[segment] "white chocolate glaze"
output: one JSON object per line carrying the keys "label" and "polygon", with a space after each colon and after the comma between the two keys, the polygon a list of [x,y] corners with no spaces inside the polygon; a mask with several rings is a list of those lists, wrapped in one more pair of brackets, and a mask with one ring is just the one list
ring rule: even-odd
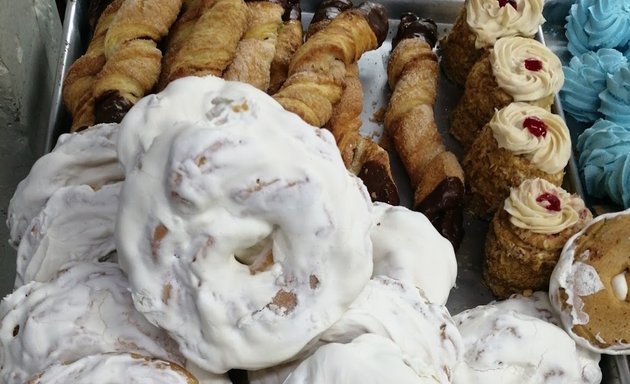
{"label": "white chocolate glaze", "polygon": [[54,277],[63,265],[71,261],[97,261],[111,255],[115,250],[114,227],[118,204],[118,197],[122,182],[104,186],[96,191],[86,185],[63,187],[53,193],[42,210],[29,224],[18,249],[17,260],[16,287],[34,280],[44,282]]}
{"label": "white chocolate glaze", "polygon": [[[547,99],[559,91],[565,81],[561,63],[557,56],[541,43],[533,39],[518,37],[505,37],[496,41],[489,58],[492,66],[493,73],[499,87],[512,96],[515,101],[524,101],[534,103],[541,102],[545,107],[551,103]],[[542,61],[542,68],[537,71],[528,70],[524,61],[529,59]]]}
{"label": "white chocolate glaze", "polygon": [[232,382],[226,374],[214,374],[206,371],[200,368],[192,362],[188,361],[187,360],[185,368],[196,378],[199,383],[197,384],[232,384]]}
{"label": "white chocolate glaze", "polygon": [[118,128],[118,124],[100,124],[79,133],[61,135],[55,147],[52,152],[41,157],[33,166],[28,176],[20,182],[9,204],[7,224],[10,230],[10,242],[17,247],[27,226],[43,207],[52,194],[61,187],[75,185],[88,185],[98,190],[101,186],[123,180],[124,174],[118,162],[116,152],[116,135]]}
{"label": "white chocolate glaze", "polygon": [[134,354],[122,353],[118,354],[109,353],[107,354],[97,354],[84,357],[78,360],[66,363],[58,363],[48,368],[40,375],[28,383],[29,384],[116,384],[120,383],[131,384],[197,384],[193,377],[182,367],[167,361],[142,356]]}
{"label": "white chocolate glaze", "polygon": [[499,0],[468,0],[465,4],[466,9],[467,23],[476,35],[475,45],[477,49],[487,47],[491,47],[499,38],[509,36],[520,36],[533,37],[545,20],[542,13],[544,3],[543,0],[515,0],[516,8],[508,4],[501,6]]}
{"label": "white chocolate glaze", "polygon": [[451,243],[440,235],[430,222],[424,215],[401,206],[391,206],[387,204],[378,202],[373,205],[371,239],[373,244],[374,276],[384,275],[398,280],[410,283],[421,289],[430,301],[439,304],[446,304],[450,291],[455,285],[457,273],[457,263]]}
{"label": "white chocolate glaze", "polygon": [[360,383],[365,384],[380,384],[385,383],[408,384],[434,384],[440,382],[430,377],[419,377],[404,361],[403,353],[391,340],[375,334],[363,334],[347,344],[332,343],[322,346],[311,356],[305,360],[290,374],[283,384],[323,384],[327,383],[346,384]]}
{"label": "white chocolate glaze", "polygon": [[611,284],[615,297],[621,301],[626,301],[628,294],[628,284],[626,276],[627,272],[628,271],[624,271],[613,277]]}
{"label": "white chocolate glaze", "polygon": [[153,323],[167,330],[178,343],[183,354],[199,367],[214,373],[223,373],[231,368],[256,369],[272,366],[292,357],[310,341],[337,321],[365,286],[372,273],[372,247],[369,239],[371,202],[361,181],[346,171],[333,137],[328,131],[311,127],[294,114],[287,112],[269,96],[249,85],[208,77],[180,79],[171,83],[163,93],[143,99],[128,113],[121,125],[119,145],[127,173],[122,192],[116,232],[119,261],[129,276],[135,305]]}
{"label": "white chocolate glaze", "polygon": [[[585,204],[579,196],[573,195],[543,179],[537,178],[524,180],[518,188],[511,188],[510,194],[504,203],[504,210],[510,214],[510,222],[517,227],[537,233],[550,234],[555,234],[573,226],[578,222],[581,216],[587,214]],[[541,198],[550,195],[558,198],[560,210],[548,209],[550,202]]]}
{"label": "white chocolate glaze", "polygon": [[250,384],[283,384],[286,379],[304,359],[299,359],[284,364],[260,370],[252,371],[248,371],[248,379]]}
{"label": "white chocolate glaze", "polygon": [[53,364],[71,361],[91,354],[113,352],[130,352],[157,357],[177,362],[182,360],[173,341],[161,330],[148,323],[141,314],[135,311],[128,289],[128,283],[117,264],[109,263],[70,263],[56,279],[46,283],[32,282],[22,286],[0,302],[0,377],[5,384],[22,384],[29,378]]}
{"label": "white chocolate glaze", "polygon": [[587,383],[599,383],[602,377],[598,363],[600,358],[599,354],[588,351],[580,347],[559,327],[544,293],[537,293],[531,298],[516,296],[502,302],[496,302],[470,309],[453,317],[463,337],[466,350],[462,362],[456,367],[453,384],[479,383],[490,384],[494,383],[503,384],[564,383],[568,384]]}
{"label": "white chocolate glaze", "polygon": [[[565,168],[569,160],[571,152],[571,141],[569,131],[563,119],[559,116],[551,113],[542,108],[525,103],[512,103],[495,113],[489,124],[499,148],[504,148],[516,155],[523,155],[535,166],[539,169],[550,174],[558,173]],[[543,137],[532,134],[526,127],[524,122],[528,119],[536,119],[543,122],[546,127],[546,133]]]}

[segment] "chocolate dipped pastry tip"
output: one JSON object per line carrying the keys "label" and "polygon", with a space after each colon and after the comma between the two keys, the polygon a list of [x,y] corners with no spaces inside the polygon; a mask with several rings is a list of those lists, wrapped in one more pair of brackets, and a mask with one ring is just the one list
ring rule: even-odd
{"label": "chocolate dipped pastry tip", "polygon": [[377,39],[379,46],[383,43],[386,38],[389,28],[387,11],[383,5],[368,1],[361,4],[356,9],[364,16]]}
{"label": "chocolate dipped pastry tip", "polygon": [[95,124],[106,123],[120,123],[125,115],[131,108],[133,104],[131,101],[122,96],[117,92],[113,92],[103,96],[103,97],[96,100],[95,105]]}
{"label": "chocolate dipped pastry tip", "polygon": [[392,41],[392,49],[396,47],[401,40],[411,38],[423,38],[433,49],[437,42],[437,26],[433,20],[426,18],[420,18],[414,13],[409,12],[403,14],[396,35]]}
{"label": "chocolate dipped pastry tip", "polygon": [[285,11],[281,19],[285,22],[293,20],[301,20],[301,7],[300,0],[288,0],[284,7]]}
{"label": "chocolate dipped pastry tip", "polygon": [[352,0],[323,0],[320,4],[315,12],[313,17],[311,23],[315,23],[326,20],[332,20],[342,12],[353,7]]}
{"label": "chocolate dipped pastry tip", "polygon": [[380,163],[376,161],[366,161],[361,168],[357,176],[363,181],[370,194],[372,201],[378,201],[387,203],[391,205],[399,205],[400,202],[397,188],[390,176],[388,170]]}

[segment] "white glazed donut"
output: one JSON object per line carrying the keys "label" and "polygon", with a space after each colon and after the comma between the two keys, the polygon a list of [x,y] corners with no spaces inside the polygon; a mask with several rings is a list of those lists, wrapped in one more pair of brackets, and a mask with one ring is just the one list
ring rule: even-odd
{"label": "white glazed donut", "polygon": [[28,176],[20,182],[9,204],[7,224],[10,231],[10,241],[13,246],[17,247],[25,230],[33,218],[38,214],[52,194],[61,187],[75,185],[88,185],[97,190],[104,185],[120,181],[125,177],[117,158],[116,147],[116,133],[118,129],[118,124],[102,124],[90,128],[79,133],[61,135],[55,147],[52,152],[43,156],[35,162]]}
{"label": "white glazed donut", "polygon": [[189,372],[177,364],[168,361],[127,353],[108,353],[106,354],[97,354],[85,357],[72,362],[54,364],[36,377],[28,382],[28,384],[115,384],[119,383],[132,384],[198,384],[197,379]]}
{"label": "white glazed donut", "polygon": [[148,323],[133,307],[127,281],[117,264],[105,263],[70,263],[56,279],[46,283],[32,282],[24,285],[3,299],[0,305],[0,381],[6,384],[21,384],[52,364],[68,362],[90,354],[112,352],[130,352],[162,358],[173,362],[182,363],[176,344],[161,330]]}
{"label": "white glazed donut", "polygon": [[[223,373],[232,368],[257,369],[272,366],[290,358],[341,317],[369,280],[372,270],[372,251],[369,236],[371,202],[361,181],[346,171],[333,137],[328,131],[311,127],[294,114],[287,112],[269,96],[249,85],[208,77],[182,79],[171,83],[163,93],[142,100],[125,116],[120,133],[120,147],[125,159],[136,159],[125,164],[126,180],[123,186],[116,232],[119,261],[129,276],[135,305],[153,323],[167,330],[177,341],[183,354],[200,367],[213,373]],[[135,140],[138,148],[127,148]]]}
{"label": "white glazed donut", "polygon": [[17,257],[16,288],[33,280],[43,282],[52,279],[63,265],[72,261],[98,261],[111,255],[115,250],[114,227],[118,204],[118,197],[122,182],[104,186],[96,191],[86,185],[63,187],[53,193],[42,210],[29,224],[18,249]]}
{"label": "white glazed donut", "polygon": [[409,282],[422,290],[427,298],[432,302],[440,304],[446,304],[450,291],[455,285],[457,274],[457,263],[454,251],[450,242],[440,235],[430,222],[424,215],[401,206],[394,206],[376,202],[373,207],[372,216],[373,226],[371,232],[371,238],[373,245],[374,276],[383,275],[402,281]]}
{"label": "white glazed donut", "polygon": [[598,364],[600,356],[579,346],[558,326],[559,320],[554,315],[546,293],[536,293],[530,298],[516,295],[504,301],[492,303],[467,310],[453,317],[462,335],[466,350],[462,361],[455,370],[453,384],[479,383],[495,384],[536,384],[543,383],[590,384],[601,383],[602,375]]}

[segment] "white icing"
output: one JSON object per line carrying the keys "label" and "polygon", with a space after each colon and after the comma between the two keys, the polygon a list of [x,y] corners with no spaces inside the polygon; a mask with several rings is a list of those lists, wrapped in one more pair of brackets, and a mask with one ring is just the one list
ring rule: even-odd
{"label": "white icing", "polygon": [[116,354],[99,354],[88,356],[72,362],[62,362],[51,366],[29,384],[59,384],[63,383],[74,384],[112,384],[116,383],[135,384],[195,384],[189,373],[182,368],[167,361],[126,353]]}
{"label": "white icing", "polygon": [[250,384],[283,384],[286,379],[304,359],[299,359],[291,362],[261,370],[253,371],[248,371],[248,379]]}
{"label": "white icing", "polygon": [[61,135],[55,147],[52,152],[40,158],[33,166],[28,176],[18,186],[9,204],[7,224],[10,230],[10,240],[14,246],[18,245],[26,228],[34,217],[38,214],[52,194],[61,187],[76,185],[88,185],[96,189],[104,185],[121,181],[124,177],[122,169],[118,163],[115,144],[118,124],[102,124],[78,133]]}
{"label": "white icing", "polygon": [[445,304],[451,289],[455,286],[457,271],[457,263],[451,243],[440,235],[430,222],[424,215],[401,206],[394,207],[384,203],[374,203],[372,217],[373,224],[370,236],[373,244],[374,276],[383,275],[394,279],[411,283],[422,290],[430,301],[439,304]]}
{"label": "white icing", "polygon": [[31,282],[17,289],[0,303],[0,377],[5,384],[22,384],[29,378],[52,364],[72,361],[87,355],[110,352],[130,352],[157,357],[177,362],[181,361],[175,345],[163,331],[151,325],[133,307],[126,279],[117,265],[112,263],[72,263],[54,280],[47,283]]}
{"label": "white icing", "polygon": [[42,210],[31,222],[26,231],[18,249],[17,260],[16,287],[34,280],[44,282],[54,277],[61,266],[71,261],[96,261],[109,255],[115,251],[114,226],[118,204],[118,196],[122,182],[104,186],[96,191],[86,185],[63,187],[53,193]]}
{"label": "white icing", "polygon": [[186,369],[196,378],[199,384],[231,384],[232,382],[226,374],[221,375],[208,372],[200,368],[192,362],[187,361],[186,365]]}
{"label": "white icing", "polygon": [[301,363],[289,376],[283,384],[322,384],[326,383],[349,384],[357,383],[368,384],[395,383],[400,384],[430,384],[440,383],[436,379],[428,377],[419,377],[404,361],[403,353],[392,341],[379,335],[365,334],[346,344],[333,343],[322,346],[311,356]]}
{"label": "white icing", "polygon": [[[296,115],[285,111],[269,96],[249,85],[208,77],[180,79],[171,83],[163,93],[140,100],[123,120],[119,137],[120,156],[128,173],[122,191],[116,231],[119,261],[129,276],[135,305],[152,322],[168,330],[178,343],[183,354],[200,367],[214,373],[222,373],[233,367],[257,369],[277,364],[295,355],[309,341],[337,321],[367,283],[372,271],[372,247],[369,239],[371,202],[361,181],[346,171],[333,138],[329,132],[309,126]],[[274,264],[252,275],[249,264],[262,264],[271,249]],[[290,305],[273,300],[277,297],[289,299]]]}
{"label": "white icing", "polygon": [[627,299],[628,291],[628,286],[626,278],[626,271],[624,271],[613,277],[611,283],[612,289],[615,295],[615,297],[621,301],[625,301]]}
{"label": "white icing", "polygon": [[547,383],[599,383],[601,379],[601,371],[598,365],[600,355],[582,349],[559,327],[547,321],[553,319],[547,300],[544,300],[542,294],[538,294],[532,299],[517,296],[508,300],[474,308],[458,314],[454,318],[464,340],[465,350],[463,361],[456,367],[453,384],[473,383],[522,384]]}

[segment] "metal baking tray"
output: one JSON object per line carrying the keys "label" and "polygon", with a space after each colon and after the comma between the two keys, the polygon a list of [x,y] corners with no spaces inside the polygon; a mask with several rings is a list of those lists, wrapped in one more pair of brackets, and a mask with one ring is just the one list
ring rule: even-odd
{"label": "metal baking tray", "polygon": [[[423,17],[429,17],[436,21],[440,37],[447,33],[463,5],[463,0],[375,0],[387,6],[390,18],[390,27],[387,41],[378,49],[364,54],[359,63],[360,74],[364,89],[364,104],[362,133],[378,138],[382,132],[382,127],[375,117],[385,107],[390,94],[387,85],[386,67],[391,47],[391,40],[396,30],[401,13],[411,11]],[[483,249],[488,223],[466,215],[464,220],[465,236],[457,255],[458,267],[457,287],[452,290],[447,306],[453,315],[465,309],[490,302],[495,299],[481,280],[483,253]],[[90,0],[68,0],[66,8],[63,35],[63,49],[59,59],[48,129],[45,133],[47,151],[53,147],[59,134],[67,132],[70,120],[61,100],[61,84],[70,65],[86,48],[90,38],[87,23],[87,10]],[[462,89],[447,80],[441,72],[439,84],[438,98],[435,108],[436,121],[447,147],[461,158],[462,152],[461,147],[447,132],[449,124],[448,117],[462,94]],[[625,356],[602,356],[603,383],[612,384],[630,384],[630,370]],[[392,153],[392,169],[399,189],[402,205],[411,206],[412,194],[407,176],[397,156]],[[575,161],[573,156],[566,170],[565,189],[583,195]],[[303,25],[308,26],[318,0],[303,0]],[[556,96],[556,113],[562,115],[562,109]],[[542,30],[536,37],[544,42]]]}

